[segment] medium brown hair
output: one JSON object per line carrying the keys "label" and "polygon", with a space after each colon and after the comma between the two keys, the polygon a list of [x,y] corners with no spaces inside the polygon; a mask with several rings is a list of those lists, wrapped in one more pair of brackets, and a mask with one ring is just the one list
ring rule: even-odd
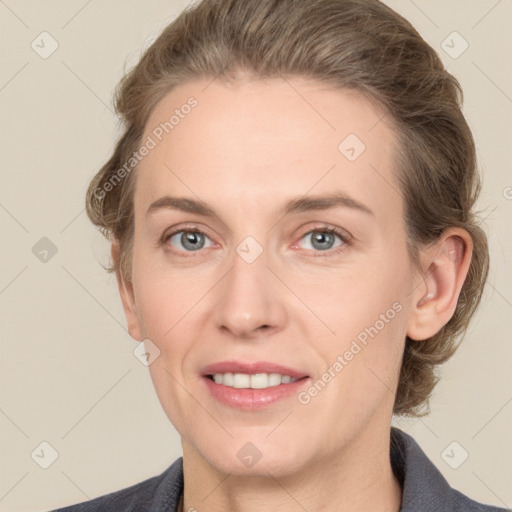
{"label": "medium brown hair", "polygon": [[488,273],[489,259],[486,235],[480,227],[473,209],[481,187],[476,165],[475,145],[470,129],[462,113],[463,92],[459,82],[444,67],[439,57],[407,20],[377,0],[204,0],[185,9],[161,34],[143,54],[138,64],[122,78],[116,90],[114,106],[124,125],[124,131],[108,161],[93,178],[87,191],[86,210],[90,219],[108,239],[119,242],[121,257],[105,270],[118,272],[130,282],[134,229],[134,208],[135,172],[120,172],[140,145],[148,117],[158,102],[175,86],[196,79],[223,80],[227,82],[248,73],[254,78],[302,77],[331,85],[336,88],[355,90],[383,107],[397,135],[396,173],[404,203],[405,220],[411,264],[419,269],[419,249],[435,242],[446,228],[456,226],[468,231],[473,241],[473,254],[469,270],[452,317],[437,334],[424,341],[406,340],[394,409],[395,414],[418,416],[428,413],[428,400],[438,380],[437,367],[454,353],[480,301]]}

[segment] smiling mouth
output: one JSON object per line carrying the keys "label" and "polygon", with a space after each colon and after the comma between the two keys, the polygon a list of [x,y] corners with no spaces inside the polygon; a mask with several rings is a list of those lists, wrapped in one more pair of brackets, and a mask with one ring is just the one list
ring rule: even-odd
{"label": "smiling mouth", "polygon": [[206,375],[206,377],[217,384],[236,389],[260,389],[275,388],[284,385],[290,384],[308,378],[307,376],[300,378],[294,378],[290,376],[277,373],[257,373],[253,374],[237,373],[221,373]]}

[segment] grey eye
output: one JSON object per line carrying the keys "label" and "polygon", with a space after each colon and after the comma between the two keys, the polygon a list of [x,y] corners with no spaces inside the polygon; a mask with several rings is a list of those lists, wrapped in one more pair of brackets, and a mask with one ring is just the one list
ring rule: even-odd
{"label": "grey eye", "polygon": [[[323,230],[314,230],[304,235],[303,239],[311,239],[310,247],[304,247],[307,249],[313,249],[321,251],[329,250],[342,244],[343,242],[340,236],[334,233]],[[337,237],[341,242],[337,246],[333,245]]]}
{"label": "grey eye", "polygon": [[[205,245],[205,241],[208,237],[204,234],[200,232],[196,231],[184,231],[182,230],[172,235],[169,239],[172,244],[173,239],[178,241],[186,251],[196,251],[202,249]],[[178,249],[182,249],[179,246]]]}

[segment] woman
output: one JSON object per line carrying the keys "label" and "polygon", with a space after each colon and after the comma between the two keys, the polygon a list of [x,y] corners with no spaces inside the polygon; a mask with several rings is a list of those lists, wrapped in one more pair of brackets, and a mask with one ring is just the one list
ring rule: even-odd
{"label": "woman", "polygon": [[120,82],[115,105],[126,126],[112,156],[89,185],[87,200],[88,217],[112,242],[112,260],[131,337],[140,342],[162,407],[181,436],[184,455],[160,475],[136,485],[60,511],[120,510],[227,511],[489,511],[505,510],[478,503],[452,489],[410,436],[391,426],[391,416],[424,414],[436,380],[435,367],[450,358],[478,305],[488,271],[487,241],[472,211],[479,191],[473,136],[461,112],[462,91],[434,51],[405,19],[375,0],[205,0],[182,13],[147,50],[138,65]]}

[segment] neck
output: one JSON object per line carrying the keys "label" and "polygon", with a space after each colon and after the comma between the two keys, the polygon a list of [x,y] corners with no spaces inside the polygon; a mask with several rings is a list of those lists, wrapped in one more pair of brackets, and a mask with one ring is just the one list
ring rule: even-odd
{"label": "neck", "polygon": [[401,486],[393,474],[390,459],[389,430],[380,436],[360,435],[341,451],[322,458],[304,463],[301,470],[275,477],[271,468],[266,472],[268,476],[250,476],[220,473],[216,470],[189,445],[184,442],[184,498],[182,510],[208,510],[212,512],[253,512],[264,510],[287,512],[307,510],[311,512],[366,512],[370,510],[377,512],[399,512],[402,496]]}

